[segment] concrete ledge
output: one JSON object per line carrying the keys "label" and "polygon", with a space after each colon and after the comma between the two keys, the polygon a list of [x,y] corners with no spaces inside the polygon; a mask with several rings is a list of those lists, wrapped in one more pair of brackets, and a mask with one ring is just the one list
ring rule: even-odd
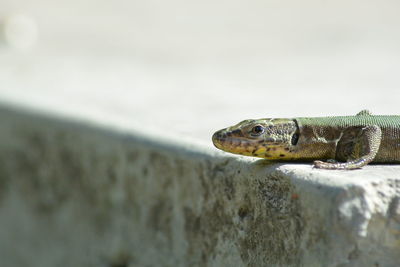
{"label": "concrete ledge", "polygon": [[232,156],[196,145],[189,146],[178,142],[165,142],[131,133],[84,126],[75,122],[3,108],[0,112],[0,257],[3,266],[399,266],[400,259],[400,166],[378,165],[355,171],[329,171],[312,169],[309,164],[283,164]]}

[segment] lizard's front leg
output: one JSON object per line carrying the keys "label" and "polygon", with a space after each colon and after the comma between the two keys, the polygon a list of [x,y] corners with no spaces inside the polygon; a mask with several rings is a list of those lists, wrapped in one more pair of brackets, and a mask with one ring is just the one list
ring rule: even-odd
{"label": "lizard's front leg", "polygon": [[314,168],[331,169],[343,169],[347,170],[360,168],[366,165],[372,161],[375,157],[379,149],[381,141],[382,132],[379,126],[373,125],[374,126],[360,127],[354,127],[349,130],[349,133],[345,133],[341,139],[338,143],[336,155],[340,158],[344,158],[348,160],[347,162],[343,163],[333,163],[318,161],[314,161]]}

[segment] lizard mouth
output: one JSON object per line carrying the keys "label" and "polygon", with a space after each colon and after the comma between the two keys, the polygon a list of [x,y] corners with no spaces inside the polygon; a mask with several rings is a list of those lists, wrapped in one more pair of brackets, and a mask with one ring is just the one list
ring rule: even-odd
{"label": "lizard mouth", "polygon": [[253,155],[253,152],[257,150],[258,149],[258,145],[252,142],[241,137],[232,136],[232,134],[228,134],[231,132],[227,132],[225,128],[213,134],[212,139],[214,146],[224,151],[237,154],[248,155]]}

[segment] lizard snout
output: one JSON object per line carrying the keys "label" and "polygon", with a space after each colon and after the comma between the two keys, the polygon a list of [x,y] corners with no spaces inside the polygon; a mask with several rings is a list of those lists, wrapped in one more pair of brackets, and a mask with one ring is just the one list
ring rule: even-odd
{"label": "lizard snout", "polygon": [[226,139],[226,135],[224,130],[220,130],[216,132],[215,132],[212,137],[212,141],[214,145],[215,146],[220,149],[222,148],[222,144],[225,140]]}

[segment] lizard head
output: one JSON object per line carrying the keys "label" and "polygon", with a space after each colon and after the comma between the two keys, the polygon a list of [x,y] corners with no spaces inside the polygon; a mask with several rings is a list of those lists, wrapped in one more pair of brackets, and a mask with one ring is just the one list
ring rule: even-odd
{"label": "lizard head", "polygon": [[218,131],[213,135],[212,140],[215,146],[220,149],[227,152],[249,156],[253,156],[270,159],[287,159],[292,158],[291,153],[291,149],[297,142],[299,137],[298,132],[298,127],[296,123],[293,119],[260,119],[256,120],[245,120],[235,125]]}

